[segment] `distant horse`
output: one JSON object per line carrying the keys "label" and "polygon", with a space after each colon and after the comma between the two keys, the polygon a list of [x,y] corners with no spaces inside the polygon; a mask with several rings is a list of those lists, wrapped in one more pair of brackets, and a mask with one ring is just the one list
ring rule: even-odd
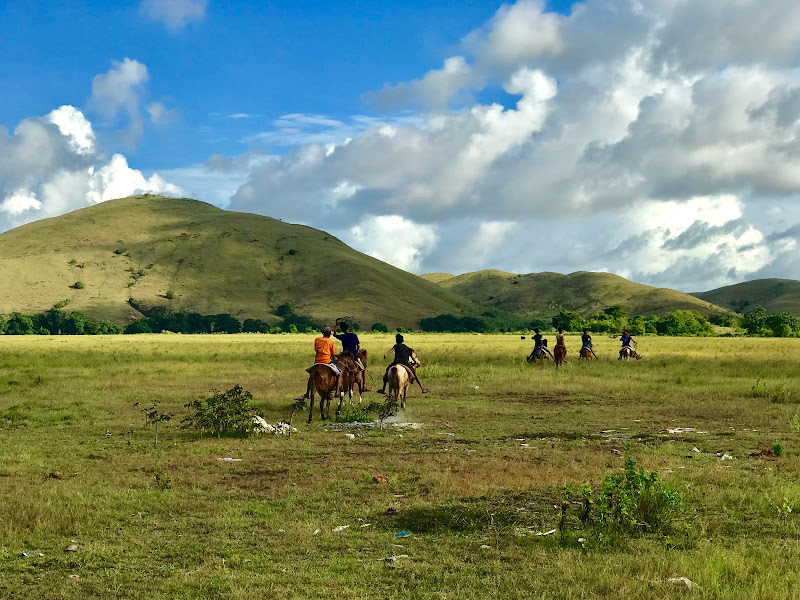
{"label": "distant horse", "polygon": [[405,401],[408,387],[413,377],[411,369],[420,367],[420,363],[413,350],[409,360],[410,366],[396,364],[391,366],[388,370],[388,385],[387,398],[392,399],[399,404],[401,409],[405,409]]}
{"label": "distant horse", "polygon": [[634,357],[637,360],[641,359],[641,355],[636,351],[635,347],[627,346],[623,346],[619,353],[619,360],[629,360]]}
{"label": "distant horse", "polygon": [[579,353],[579,359],[591,359],[592,357],[592,353],[590,349],[586,347],[582,347]]}
{"label": "distant horse", "polygon": [[312,422],[312,417],[315,400],[315,393],[319,395],[320,399],[320,418],[323,420],[330,418],[330,404],[332,395],[338,393],[342,396],[340,389],[340,378],[329,366],[322,364],[315,364],[307,370],[309,373],[306,396],[309,398],[310,406],[308,422]]}
{"label": "distant horse", "polygon": [[559,368],[566,360],[567,351],[566,346],[558,344],[554,348],[553,355],[556,368]]}
{"label": "distant horse", "polygon": [[548,358],[548,355],[554,358],[547,347],[547,340],[542,340],[542,346],[538,348],[534,348],[530,354],[526,359],[528,363],[533,363],[539,360],[544,360]]}

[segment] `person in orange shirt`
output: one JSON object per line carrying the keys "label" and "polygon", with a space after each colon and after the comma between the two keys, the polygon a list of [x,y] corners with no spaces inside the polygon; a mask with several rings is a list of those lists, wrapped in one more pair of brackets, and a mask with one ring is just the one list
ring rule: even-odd
{"label": "person in orange shirt", "polygon": [[333,358],[336,356],[334,343],[331,337],[332,332],[331,328],[326,326],[322,331],[322,337],[319,337],[314,340],[315,359],[315,363],[331,364]]}

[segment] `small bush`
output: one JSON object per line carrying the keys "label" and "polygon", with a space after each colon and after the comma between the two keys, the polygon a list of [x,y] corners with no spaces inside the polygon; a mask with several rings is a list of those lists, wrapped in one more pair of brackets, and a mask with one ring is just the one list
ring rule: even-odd
{"label": "small bush", "polygon": [[70,287],[73,289],[84,289],[85,286],[83,282],[79,281],[77,281]]}
{"label": "small bush", "polygon": [[184,426],[198,430],[202,433],[208,431],[220,438],[222,434],[233,435],[246,435],[251,431],[254,408],[251,403],[252,399],[252,394],[237,385],[223,393],[215,390],[212,396],[204,401],[196,400],[185,405],[190,412],[189,416],[183,420]]}
{"label": "small bush", "polygon": [[363,423],[373,421],[367,409],[356,405],[348,405],[341,413],[337,413],[335,417],[335,422],[340,423]]}
{"label": "small bush", "polygon": [[775,456],[781,456],[784,450],[784,449],[783,445],[779,442],[777,442],[773,445],[772,450]]}
{"label": "small bush", "polygon": [[[625,463],[623,475],[607,476],[597,492],[585,481],[580,491],[580,507],[578,515],[584,525],[593,528],[599,536],[610,534],[632,534],[650,532],[666,532],[672,529],[674,521],[684,510],[684,497],[668,483],[661,480],[656,472],[646,474],[643,468],[636,469],[636,463],[630,455],[630,446],[626,446]],[[562,506],[562,529],[572,492],[568,486],[564,492],[564,502]]]}
{"label": "small bush", "polygon": [[378,322],[377,322],[372,325],[371,329],[373,332],[388,333],[388,328],[385,324]]}
{"label": "small bush", "polygon": [[174,299],[174,293],[172,290],[168,290],[165,294],[165,298],[170,300],[173,299]]}

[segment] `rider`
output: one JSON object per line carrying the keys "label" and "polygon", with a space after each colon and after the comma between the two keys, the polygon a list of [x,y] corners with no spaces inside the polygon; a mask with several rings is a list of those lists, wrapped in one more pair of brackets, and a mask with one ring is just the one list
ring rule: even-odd
{"label": "rider", "polygon": [[[353,356],[362,376],[362,391],[373,391],[366,386],[366,366],[362,361],[358,355],[358,351],[360,347],[359,339],[357,335],[349,331],[349,325],[345,322],[340,322],[338,319],[335,324],[333,336],[342,342],[343,351],[349,351]],[[336,329],[341,329],[342,334],[335,333]]]}
{"label": "rider", "polygon": [[632,346],[633,340],[626,329],[624,329],[620,338],[622,344],[622,348],[621,348],[619,353],[621,359],[623,352],[626,347],[630,347],[635,357],[636,353]]}
{"label": "rider", "polygon": [[414,368],[411,364],[413,349],[404,344],[404,338],[399,332],[396,336],[396,344],[383,355],[385,360],[387,355],[393,352],[394,358],[391,364],[387,367],[383,377],[383,387],[376,392],[380,394],[385,394],[385,388],[388,382],[388,373],[390,368],[395,365],[399,364],[407,367],[416,382],[419,384],[423,394],[430,391],[423,386]]}
{"label": "rider", "polygon": [[592,340],[591,336],[588,332],[588,329],[584,328],[583,331],[583,335],[581,336],[582,342],[582,347],[590,351],[593,356],[597,359],[598,358],[594,352],[592,345]]}
{"label": "rider", "polygon": [[569,362],[566,359],[566,349],[564,331],[562,327],[558,327],[558,332],[556,336],[556,346],[560,346],[564,348],[564,355],[565,357],[563,362],[565,363]]}
{"label": "rider", "polygon": [[[332,329],[326,325],[322,330],[322,336],[314,339],[315,364],[322,364],[329,365],[338,376],[338,381],[337,385],[339,390],[341,387],[341,370],[335,361],[336,357],[334,342],[331,338]],[[311,366],[307,370],[309,373],[312,367]]]}
{"label": "rider", "polygon": [[535,328],[534,330],[535,334],[533,337],[534,342],[534,346],[533,353],[535,357],[542,353],[542,341],[543,337],[539,329]]}

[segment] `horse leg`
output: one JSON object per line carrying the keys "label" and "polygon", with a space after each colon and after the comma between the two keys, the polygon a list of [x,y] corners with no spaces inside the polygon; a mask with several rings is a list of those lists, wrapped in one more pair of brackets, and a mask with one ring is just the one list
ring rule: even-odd
{"label": "horse leg", "polygon": [[308,419],[308,423],[312,423],[312,418],[315,399],[314,396],[314,389],[309,380],[308,390],[310,401],[309,415]]}

